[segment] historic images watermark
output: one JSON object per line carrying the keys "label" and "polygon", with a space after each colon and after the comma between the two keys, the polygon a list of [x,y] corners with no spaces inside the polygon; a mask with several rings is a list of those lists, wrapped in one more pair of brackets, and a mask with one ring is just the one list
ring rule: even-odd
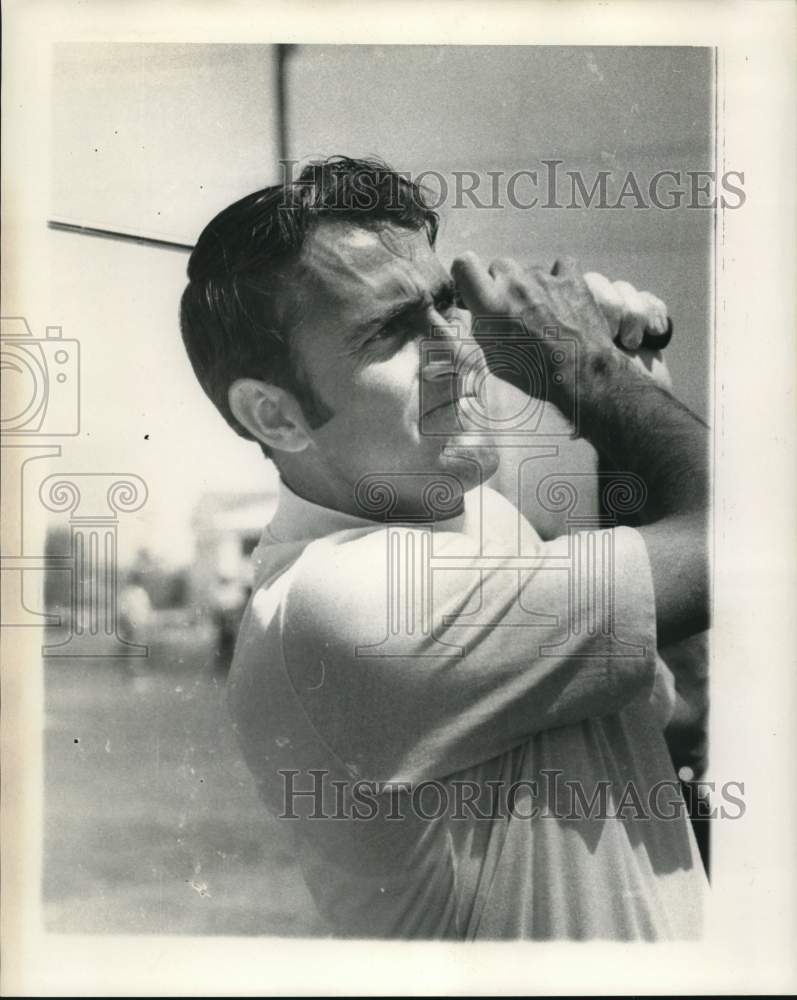
{"label": "historic images watermark", "polygon": [[[632,170],[602,169],[589,171],[570,168],[564,160],[552,156],[516,170],[455,170],[445,173],[435,170],[425,170],[416,174],[397,170],[398,177],[417,185],[423,192],[426,207],[433,209],[591,210],[596,209],[614,211],[626,209],[671,211],[685,208],[690,210],[739,209],[746,203],[745,171],[727,170],[721,174],[714,170],[670,166],[647,173]],[[377,204],[378,171],[368,170],[353,178],[351,183],[338,192],[339,203],[330,205],[330,209],[345,212],[367,211]],[[283,184],[298,184],[298,168],[303,161],[286,159],[280,161]],[[400,207],[395,173],[391,179],[396,191],[396,210]],[[334,169],[334,157],[327,168]]]}
{"label": "historic images watermark", "polygon": [[[534,484],[536,498],[542,509],[561,518],[565,544],[545,552],[528,551],[518,531],[514,552],[504,551],[497,562],[494,553],[440,554],[434,544],[434,532],[464,506],[465,485],[456,473],[418,470],[410,472],[372,471],[354,485],[354,501],[364,517],[384,524],[386,552],[384,639],[375,644],[357,646],[356,657],[461,657],[464,649],[450,638],[448,626],[491,628],[500,624],[489,619],[488,601],[441,620],[435,609],[435,574],[465,569],[479,574],[478,590],[481,597],[485,574],[511,572],[515,580],[513,606],[503,609],[504,621],[529,629],[529,655],[539,657],[645,658],[651,651],[622,637],[615,608],[615,538],[607,529],[625,523],[643,510],[648,498],[646,483],[632,472],[563,472],[545,475]],[[538,444],[543,409],[558,385],[567,380],[571,388],[558,434],[567,438],[578,431],[578,343],[556,327],[546,327],[540,336],[533,336],[519,317],[473,317],[471,324],[433,328],[419,346],[419,435],[449,439],[451,427],[434,421],[439,388],[426,400],[426,388],[430,381],[450,380],[458,448],[465,444],[476,482],[470,502],[483,503],[484,479],[479,454],[486,434],[488,450],[519,448],[524,457],[517,470],[517,495],[521,495],[528,466],[538,457],[558,454],[558,444]],[[566,578],[568,611],[562,622],[553,621],[546,608],[529,606],[525,583],[529,575],[545,572]],[[496,418],[485,392],[486,378],[504,370],[522,390],[518,410]],[[543,624],[560,626],[556,641],[536,641],[534,632]],[[416,512],[408,516],[400,498],[414,496]],[[599,641],[585,649],[584,632]]]}
{"label": "historic images watermark", "polygon": [[[503,780],[432,779],[415,782],[382,782],[361,779],[350,781],[333,777],[326,769],[279,769],[282,785],[282,808],[277,818],[291,820],[351,820],[365,822],[379,819],[398,822],[410,819],[432,822],[445,819],[453,821],[490,821],[498,819],[582,821],[615,819],[639,821],[688,819],[688,810],[678,780],[665,778],[643,788],[631,780],[621,785],[603,778],[590,782],[565,778],[560,769],[540,769],[538,778],[508,782]],[[702,798],[698,818],[742,819],[746,811],[744,782],[731,780],[720,783],[705,780],[692,783],[695,790],[714,797],[716,805]]]}
{"label": "historic images watermark", "polygon": [[130,641],[119,634],[118,514],[138,511],[147,501],[147,486],[137,474],[86,471],[52,474],[40,480],[37,497],[47,511],[69,513],[70,545],[66,556],[25,551],[24,513],[30,509],[32,494],[29,466],[37,459],[62,457],[62,445],[52,439],[74,438],[81,433],[80,345],[77,339],[63,337],[61,327],[47,326],[44,339],[35,337],[24,317],[9,317],[1,319],[0,364],[2,371],[2,421],[0,425],[4,492],[14,516],[4,518],[3,550],[0,562],[3,577],[2,627],[58,627],[62,616],[30,608],[25,600],[24,585],[25,573],[63,571],[69,576],[70,605],[66,615],[69,634],[41,647],[44,657],[146,657],[148,646]]}

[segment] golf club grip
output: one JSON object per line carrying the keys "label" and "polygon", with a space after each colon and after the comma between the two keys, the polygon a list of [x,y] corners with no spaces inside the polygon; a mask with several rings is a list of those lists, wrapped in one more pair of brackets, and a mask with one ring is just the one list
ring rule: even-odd
{"label": "golf club grip", "polygon": [[[669,315],[667,318],[667,328],[662,334],[648,329],[645,330],[639,349],[646,349],[654,351],[664,350],[669,344],[673,334],[674,327],[672,319]],[[614,338],[614,342],[618,347],[622,347],[620,340],[620,335]]]}

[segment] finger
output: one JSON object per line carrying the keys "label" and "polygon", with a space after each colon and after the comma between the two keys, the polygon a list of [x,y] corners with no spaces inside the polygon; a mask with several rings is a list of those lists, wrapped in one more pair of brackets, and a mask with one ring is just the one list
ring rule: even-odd
{"label": "finger", "polygon": [[609,323],[612,339],[617,335],[623,311],[624,301],[622,297],[608,278],[596,272],[589,272],[584,275],[584,280],[598,306]]}
{"label": "finger", "polygon": [[664,357],[661,351],[656,351],[643,348],[639,351],[628,355],[633,365],[649,377],[658,385],[670,391],[672,390],[672,379]]}
{"label": "finger", "polygon": [[652,377],[656,383],[671,391],[673,387],[671,375],[664,356],[661,351],[652,351],[648,367]]}
{"label": "finger", "polygon": [[622,314],[619,327],[619,337],[621,345],[627,350],[637,350],[641,345],[644,335],[646,322],[645,307],[644,302],[639,293],[630,283],[622,281],[614,282],[614,287],[621,297],[623,302]]}
{"label": "finger", "polygon": [[516,274],[521,271],[521,267],[514,259],[505,257],[495,259],[491,262],[488,268],[489,274],[494,278],[498,278],[499,276]]}
{"label": "finger", "polygon": [[556,259],[551,270],[551,275],[560,277],[571,276],[575,276],[579,274],[579,269],[576,260],[572,257],[566,255]]}
{"label": "finger", "polygon": [[484,264],[474,252],[468,251],[453,261],[451,269],[452,276],[460,296],[466,308],[475,313],[482,311],[489,311],[498,307],[497,295],[494,289],[494,281]]}
{"label": "finger", "polygon": [[646,330],[660,335],[665,333],[667,328],[667,312],[666,307],[663,301],[649,292],[643,291],[639,293],[643,302],[646,318]]}

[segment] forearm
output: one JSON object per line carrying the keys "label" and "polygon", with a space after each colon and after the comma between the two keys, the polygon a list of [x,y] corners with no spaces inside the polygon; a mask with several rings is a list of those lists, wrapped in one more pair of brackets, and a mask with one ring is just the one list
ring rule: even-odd
{"label": "forearm", "polygon": [[[567,257],[557,261],[549,274],[538,268],[524,269],[512,260],[493,261],[488,272],[475,254],[467,253],[455,260],[452,270],[464,302],[474,318],[472,328],[483,349],[487,364],[496,374],[522,389],[542,350],[550,386],[549,399],[567,415],[577,403],[578,431],[617,469],[636,474],[642,481],[647,495],[639,532],[645,543],[654,586],[659,645],[707,628],[709,601],[708,595],[706,522],[709,499],[707,427],[683,405],[636,370],[629,357],[612,345],[612,330],[587,287],[575,261]],[[522,319],[522,329],[534,341],[524,346],[523,336],[511,338],[512,350],[519,352],[526,365],[506,365],[509,338],[500,334],[508,319]],[[546,336],[553,329],[578,346],[575,367],[569,371],[561,365],[562,339]]]}
{"label": "forearm", "polygon": [[552,386],[552,401],[566,412],[572,410],[575,399],[578,410],[578,432],[591,443],[601,457],[603,467],[637,475],[645,485],[646,499],[639,523],[652,523],[668,516],[698,515],[707,510],[709,493],[708,466],[708,430],[704,423],[667,392],[637,371],[629,359],[619,350],[608,346],[604,349],[581,352],[575,368],[563,382]]}

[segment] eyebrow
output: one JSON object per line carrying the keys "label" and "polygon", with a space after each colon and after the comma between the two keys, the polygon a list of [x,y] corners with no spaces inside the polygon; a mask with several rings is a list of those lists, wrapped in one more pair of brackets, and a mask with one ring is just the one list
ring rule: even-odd
{"label": "eyebrow", "polygon": [[365,334],[384,326],[406,315],[410,315],[426,305],[432,303],[436,305],[455,303],[458,297],[456,287],[450,276],[447,280],[442,280],[430,294],[423,294],[411,299],[407,299],[398,302],[381,313],[370,318],[356,328],[347,340],[356,341]]}

